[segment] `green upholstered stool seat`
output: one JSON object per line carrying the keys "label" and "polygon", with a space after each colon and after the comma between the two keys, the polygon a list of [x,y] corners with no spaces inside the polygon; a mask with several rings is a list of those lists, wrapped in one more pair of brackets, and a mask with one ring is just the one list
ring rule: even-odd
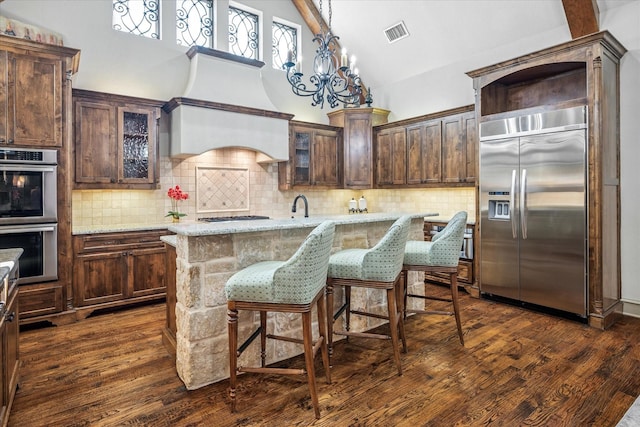
{"label": "green upholstered stool seat", "polygon": [[[444,229],[432,237],[431,242],[419,241],[407,241],[405,246],[404,261],[403,259],[404,316],[406,318],[407,313],[424,314],[442,314],[455,316],[460,341],[464,346],[464,341],[460,318],[458,297],[457,274],[458,264],[466,226],[467,212],[462,211],[455,214]],[[407,271],[416,271],[442,273],[450,275],[451,299],[445,299],[428,295],[427,282],[425,282],[425,295],[413,294],[408,291],[408,276]],[[451,302],[453,306],[453,312],[438,310],[408,309],[408,298],[417,298],[429,300],[437,300]]]}
{"label": "green upholstered stool seat", "polygon": [[[327,342],[325,288],[329,259],[335,232],[335,224],[330,221],[325,221],[313,230],[291,258],[285,261],[262,261],[242,269],[229,278],[225,286],[228,310],[229,352],[230,366],[230,395],[232,412],[236,410],[236,393],[237,373],[244,372],[296,375],[303,374],[307,376],[312,402],[316,418],[320,418],[320,413],[315,379],[314,360],[317,351],[321,350],[327,383],[331,383]],[[266,367],[266,339],[273,339],[302,344],[304,348],[305,364],[306,370],[277,368]],[[267,334],[267,312],[301,313],[302,317],[302,339]],[[260,311],[260,325],[242,345],[238,346],[238,310]],[[261,367],[238,367],[238,359],[250,344],[259,336],[261,345]],[[317,308],[319,334],[317,340],[313,342],[311,327],[311,312],[314,304]]]}

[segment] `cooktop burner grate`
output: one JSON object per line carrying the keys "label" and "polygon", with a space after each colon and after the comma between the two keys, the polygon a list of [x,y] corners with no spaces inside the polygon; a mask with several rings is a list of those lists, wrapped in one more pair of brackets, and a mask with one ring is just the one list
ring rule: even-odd
{"label": "cooktop burner grate", "polygon": [[216,222],[235,221],[250,220],[271,219],[267,216],[253,215],[248,215],[246,216],[234,216],[214,217],[210,217],[200,218],[197,220],[204,222]]}

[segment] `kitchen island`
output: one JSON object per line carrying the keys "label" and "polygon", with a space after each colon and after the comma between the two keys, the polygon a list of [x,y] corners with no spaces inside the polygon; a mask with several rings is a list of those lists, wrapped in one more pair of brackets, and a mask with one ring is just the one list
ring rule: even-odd
{"label": "kitchen island", "polygon": [[[376,213],[288,219],[273,219],[211,223],[188,223],[171,225],[168,230],[176,233],[176,311],[176,365],[177,373],[188,389],[196,389],[227,378],[229,374],[226,298],[224,292],[225,283],[234,273],[254,263],[267,260],[285,260],[292,256],[311,230],[325,220],[335,221],[336,229],[332,252],[349,248],[370,248],[379,241],[391,225],[403,213],[391,214]],[[354,289],[352,293],[352,308],[383,313],[387,310],[384,295],[372,294],[363,289]],[[284,336],[301,336],[301,322],[298,316],[269,314],[268,329]],[[303,347],[289,342],[277,341],[269,343],[269,364],[301,354]],[[423,240],[423,226],[425,217],[435,216],[437,213],[414,213],[408,239]],[[242,318],[238,339],[243,341],[259,322],[258,313],[241,313]],[[381,324],[383,320],[365,318],[352,321],[352,328],[371,329]],[[251,359],[251,363],[259,363],[259,345],[252,345],[243,356]],[[415,276],[410,278],[410,283],[415,283],[418,276],[414,271]],[[336,305],[341,301],[341,295],[336,293]]]}

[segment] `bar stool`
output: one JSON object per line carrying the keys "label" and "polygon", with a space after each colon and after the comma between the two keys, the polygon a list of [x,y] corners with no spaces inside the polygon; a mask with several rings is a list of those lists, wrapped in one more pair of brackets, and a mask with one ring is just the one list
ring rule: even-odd
{"label": "bar stool", "polygon": [[[457,280],[459,259],[465,231],[467,218],[467,213],[462,211],[455,214],[444,229],[432,237],[431,242],[421,241],[407,241],[405,249],[403,271],[404,311],[403,315],[405,319],[407,313],[448,315],[454,315],[461,344],[464,345],[464,341],[460,317]],[[449,275],[450,279],[451,299],[427,295],[428,289],[427,282],[424,283],[425,295],[411,294],[408,289],[408,271],[432,272],[445,273]],[[453,312],[448,311],[411,309],[408,308],[408,298],[417,298],[425,300],[434,300],[452,302]]]}
{"label": "bar stool", "polygon": [[[254,264],[234,274],[225,284],[225,292],[228,302],[228,319],[230,386],[229,393],[232,413],[236,411],[236,393],[237,373],[242,372],[293,375],[306,375],[316,418],[320,418],[314,366],[315,353],[320,349],[327,383],[331,382],[327,342],[325,292],[328,263],[333,242],[335,227],[333,222],[325,221],[314,229],[291,258],[286,261],[265,261]],[[306,369],[272,368],[266,366],[266,339],[272,339],[303,344]],[[301,313],[302,317],[302,339],[267,334],[267,312]],[[238,347],[238,310],[260,311],[260,324],[244,343]],[[251,342],[260,335],[261,345],[261,367],[238,366],[238,359]],[[312,322],[311,314],[314,304],[317,309],[319,335],[317,341],[313,342],[311,327]]]}
{"label": "bar stool", "polygon": [[[399,346],[399,334],[403,342],[403,347],[406,351],[402,311],[400,306],[402,299],[400,280],[405,246],[408,236],[411,217],[402,215],[389,229],[380,241],[373,247],[369,249],[346,249],[333,254],[330,259],[327,282],[328,326],[328,337],[329,353],[331,358],[333,347],[333,334],[339,335],[391,340],[398,375],[402,375]],[[351,310],[351,287],[386,290],[387,308],[387,316],[358,310]],[[389,320],[390,331],[389,335],[350,331],[350,314],[352,314]],[[344,288],[345,299],[343,304],[334,315],[333,312],[334,289],[337,285]],[[333,324],[345,312],[345,330],[334,331]]]}

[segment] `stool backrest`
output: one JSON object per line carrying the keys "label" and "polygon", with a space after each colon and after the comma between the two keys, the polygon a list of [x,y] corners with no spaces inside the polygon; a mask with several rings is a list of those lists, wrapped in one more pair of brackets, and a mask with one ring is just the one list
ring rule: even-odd
{"label": "stool backrest", "polygon": [[273,281],[276,301],[297,304],[303,304],[310,303],[326,283],[329,260],[333,244],[335,229],[335,224],[330,221],[325,221],[314,229],[308,236],[293,256],[275,271]]}
{"label": "stool backrest", "polygon": [[389,282],[395,281],[402,268],[406,242],[408,237],[411,220],[410,216],[405,215],[395,221],[380,241],[365,254],[362,269],[364,278],[370,280],[377,280]]}
{"label": "stool backrest", "polygon": [[460,211],[453,216],[445,228],[440,231],[435,237],[429,251],[429,265],[445,266],[449,266],[453,267],[458,265],[467,219],[467,213],[464,211]]}

